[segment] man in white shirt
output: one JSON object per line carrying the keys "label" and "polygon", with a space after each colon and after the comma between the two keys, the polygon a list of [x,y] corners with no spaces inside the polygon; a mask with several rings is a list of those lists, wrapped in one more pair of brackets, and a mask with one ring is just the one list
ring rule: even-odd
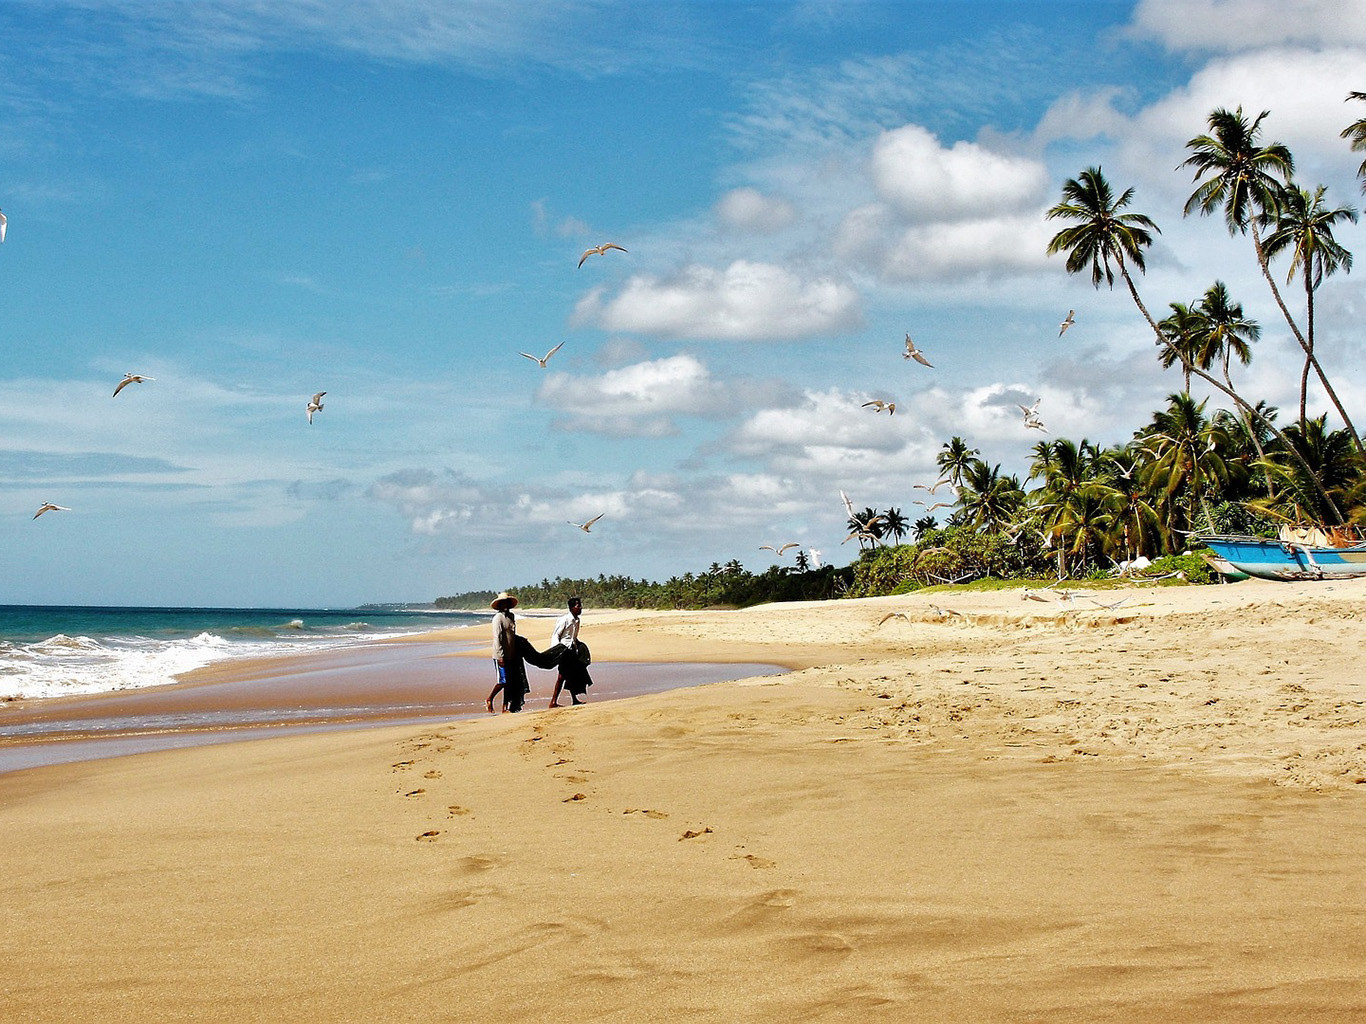
{"label": "man in white shirt", "polygon": [[552,645],[562,645],[567,649],[562,659],[549,708],[559,707],[558,698],[565,683],[565,661],[570,662],[570,683],[569,688],[572,704],[585,703],[580,698],[591,681],[579,658],[579,644],[578,639],[582,606],[580,598],[575,596],[568,599],[568,612],[558,619],[551,639]]}

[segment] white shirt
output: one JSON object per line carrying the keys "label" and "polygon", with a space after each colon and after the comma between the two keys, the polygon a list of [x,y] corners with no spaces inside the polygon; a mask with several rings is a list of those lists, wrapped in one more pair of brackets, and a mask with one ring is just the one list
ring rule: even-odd
{"label": "white shirt", "polygon": [[558,619],[551,640],[552,645],[559,644],[570,646],[577,642],[581,620],[572,613],[568,612]]}

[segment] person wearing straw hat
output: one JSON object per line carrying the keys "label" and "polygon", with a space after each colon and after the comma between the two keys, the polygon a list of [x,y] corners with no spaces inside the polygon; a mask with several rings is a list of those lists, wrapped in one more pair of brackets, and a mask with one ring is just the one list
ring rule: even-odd
{"label": "person wearing straw hat", "polygon": [[490,603],[495,612],[492,622],[493,636],[493,652],[498,680],[486,701],[486,710],[493,714],[495,697],[502,691],[502,709],[504,713],[515,713],[521,710],[526,694],[529,690],[522,653],[518,645],[519,638],[516,633],[515,615],[512,610],[518,603],[518,598],[503,591]]}

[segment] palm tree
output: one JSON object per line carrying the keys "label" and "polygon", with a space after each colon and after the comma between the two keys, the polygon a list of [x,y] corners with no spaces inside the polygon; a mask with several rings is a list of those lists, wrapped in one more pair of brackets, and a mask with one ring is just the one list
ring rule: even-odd
{"label": "palm tree", "polygon": [[[1362,118],[1342,130],[1340,137],[1350,139],[1350,148],[1354,151],[1366,151],[1366,118]],[[1366,160],[1363,160],[1357,171],[1358,176],[1362,179],[1362,190],[1366,193]],[[1366,92],[1354,91],[1348,94],[1347,101],[1356,100],[1366,101]]]}
{"label": "palm tree", "polygon": [[[1306,356],[1301,377],[1299,422],[1303,431],[1306,418],[1306,404],[1308,377],[1313,360],[1315,337],[1314,295],[1323,278],[1339,271],[1351,272],[1352,254],[1333,237],[1333,224],[1343,221],[1357,222],[1357,211],[1347,206],[1329,210],[1324,202],[1325,187],[1320,184],[1312,194],[1306,189],[1294,185],[1285,191],[1274,222],[1274,229],[1263,244],[1268,261],[1283,252],[1289,252],[1291,258],[1286,280],[1289,284],[1298,272],[1302,277],[1306,295]],[[1361,443],[1350,421],[1343,417],[1359,448]]]}
{"label": "palm tree", "polygon": [[1154,460],[1148,471],[1148,480],[1159,494],[1159,503],[1169,527],[1188,530],[1198,519],[1207,494],[1228,481],[1229,469],[1222,456],[1220,443],[1227,447],[1227,439],[1204,415],[1205,401],[1197,403],[1188,395],[1176,394],[1169,396],[1169,409],[1156,412],[1151,425],[1142,432],[1143,441],[1154,451]]}
{"label": "palm tree", "polygon": [[1184,393],[1189,395],[1192,366],[1196,361],[1202,337],[1205,333],[1205,324],[1199,311],[1184,303],[1173,302],[1168,305],[1172,313],[1157,324],[1168,344],[1159,356],[1162,368],[1167,369],[1179,362],[1182,367],[1184,379]]}
{"label": "palm tree", "polygon": [[1152,244],[1152,234],[1160,231],[1147,215],[1120,212],[1132,201],[1134,190],[1130,188],[1116,198],[1098,165],[1084,170],[1078,179],[1070,179],[1063,185],[1063,201],[1046,212],[1047,219],[1063,218],[1078,222],[1058,233],[1050,242],[1047,251],[1050,255],[1066,250],[1068,254],[1066,265],[1067,273],[1078,273],[1090,266],[1093,285],[1098,288],[1102,278],[1113,288],[1115,263],[1139,306],[1143,308],[1126,268],[1125,258],[1141,271],[1145,269],[1144,250]]}
{"label": "palm tree", "polygon": [[910,524],[899,508],[890,508],[882,513],[882,525],[884,534],[889,537],[895,542],[899,543],[908,530]]}
{"label": "palm tree", "polygon": [[1277,142],[1260,145],[1261,122],[1270,112],[1265,110],[1250,124],[1240,106],[1234,113],[1219,107],[1208,116],[1210,134],[1198,136],[1186,142],[1191,154],[1181,166],[1194,168],[1197,186],[1184,206],[1186,216],[1197,210],[1205,216],[1221,209],[1230,234],[1250,234],[1256,257],[1280,310],[1327,394],[1360,446],[1360,439],[1312,349],[1286,305],[1269,268],[1269,256],[1262,240],[1258,225],[1274,222],[1289,190],[1288,186],[1293,170],[1293,159],[1287,147]]}
{"label": "palm tree", "polygon": [[1201,342],[1196,361],[1202,369],[1207,369],[1217,360],[1221,360],[1224,382],[1232,389],[1229,365],[1235,355],[1243,366],[1251,362],[1251,345],[1260,338],[1261,331],[1259,323],[1245,316],[1242,304],[1233,302],[1224,283],[1216,280],[1200,300],[1197,307],[1201,321]]}
{"label": "palm tree", "polygon": [[[1143,252],[1153,241],[1147,227],[1158,230],[1151,220],[1144,215],[1120,213],[1132,199],[1133,189],[1128,189],[1116,199],[1100,168],[1084,170],[1078,179],[1070,179],[1063,185],[1063,201],[1047,211],[1047,219],[1063,218],[1079,222],[1055,235],[1048,245],[1048,254],[1068,251],[1067,267],[1068,273],[1077,273],[1091,266],[1093,285],[1098,288],[1102,278],[1113,284],[1112,260],[1128,288],[1133,301],[1151,328],[1158,343],[1165,351],[1172,346],[1142,301],[1128,269],[1125,257],[1140,270],[1144,269]],[[1239,408],[1257,418],[1261,414],[1230,386],[1218,380],[1203,369],[1192,367],[1192,373],[1229,397]],[[1342,522],[1341,513],[1320,483],[1321,496],[1337,522]],[[1301,462],[1303,470],[1312,476],[1312,470],[1292,446],[1288,451]],[[1258,420],[1279,436],[1279,432],[1272,423]]]}
{"label": "palm tree", "polygon": [[[1308,420],[1303,431],[1297,423],[1283,431],[1287,440],[1313,469],[1313,478],[1326,484],[1336,501],[1349,505],[1359,501],[1363,481],[1366,477],[1366,462],[1351,441],[1345,430],[1329,431],[1325,429],[1325,416]],[[1297,525],[1323,523],[1322,500],[1296,465],[1286,462],[1279,453],[1272,453],[1263,462],[1263,468],[1282,485],[1277,496],[1253,501],[1255,507],[1281,521]],[[1360,522],[1361,511],[1358,506],[1352,518]]]}
{"label": "palm tree", "polygon": [[960,501],[967,523],[975,529],[996,532],[1012,522],[1024,502],[1024,493],[1017,478],[1000,474],[1000,465],[991,466],[974,458],[964,473]]}
{"label": "palm tree", "polygon": [[980,455],[980,451],[969,447],[961,437],[955,436],[945,443],[936,457],[937,466],[955,488],[961,487],[965,472],[974,458]]}
{"label": "palm tree", "polygon": [[925,535],[931,530],[937,528],[938,524],[936,519],[933,516],[927,515],[916,520],[912,527],[912,535],[917,543],[924,539]]}

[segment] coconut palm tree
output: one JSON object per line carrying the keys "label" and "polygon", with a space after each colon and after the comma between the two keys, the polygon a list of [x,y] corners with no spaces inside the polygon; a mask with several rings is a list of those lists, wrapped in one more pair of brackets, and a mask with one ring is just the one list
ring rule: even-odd
{"label": "coconut palm tree", "polygon": [[[1366,118],[1362,118],[1342,130],[1339,136],[1350,140],[1350,148],[1354,151],[1366,151]],[[1366,193],[1366,160],[1363,160],[1357,171],[1358,176],[1362,179],[1362,190]],[[1347,101],[1356,100],[1366,101],[1366,92],[1354,91],[1348,94]]]}
{"label": "coconut palm tree", "polygon": [[966,470],[974,459],[981,454],[979,450],[968,447],[967,443],[959,436],[955,436],[944,444],[936,457],[936,463],[940,470],[955,488],[961,487]]}
{"label": "coconut palm tree", "polygon": [[912,536],[917,543],[924,539],[924,538],[929,531],[938,527],[937,521],[933,516],[927,515],[916,520],[912,526]]}
{"label": "coconut palm tree", "polygon": [[[1151,328],[1158,343],[1165,350],[1172,347],[1142,300],[1128,269],[1130,262],[1142,272],[1144,268],[1143,252],[1152,242],[1152,234],[1146,229],[1159,230],[1147,216],[1121,213],[1133,198],[1133,188],[1128,189],[1117,198],[1099,167],[1086,169],[1077,179],[1070,179],[1063,185],[1063,201],[1048,210],[1047,219],[1062,218],[1078,222],[1055,235],[1048,245],[1048,254],[1066,251],[1068,255],[1066,266],[1069,273],[1077,273],[1091,267],[1093,284],[1098,288],[1101,279],[1113,284],[1115,268],[1124,281],[1136,306]],[[1242,410],[1256,417],[1261,414],[1230,386],[1201,369],[1193,367],[1192,373],[1228,397]],[[1342,522],[1342,517],[1331,497],[1320,484],[1321,495],[1335,522]],[[1293,447],[1286,448],[1301,463],[1303,471],[1312,476],[1312,470]],[[1279,436],[1273,423],[1262,423]]]}
{"label": "coconut palm tree", "polygon": [[[1314,479],[1324,482],[1336,501],[1347,507],[1355,506],[1353,520],[1360,521],[1364,518],[1359,503],[1362,493],[1362,482],[1366,474],[1366,462],[1344,430],[1328,431],[1325,426],[1325,416],[1321,416],[1308,421],[1303,430],[1298,423],[1287,427],[1283,434],[1313,469]],[[1316,525],[1324,522],[1322,500],[1295,462],[1285,459],[1282,453],[1270,453],[1261,465],[1281,486],[1276,496],[1255,500],[1252,505],[1277,520],[1295,525]]]}
{"label": "coconut palm tree", "polygon": [[1230,363],[1235,355],[1244,367],[1251,362],[1251,345],[1260,339],[1261,329],[1257,322],[1245,316],[1242,305],[1232,300],[1225,284],[1217,279],[1200,300],[1197,307],[1201,322],[1201,344],[1196,353],[1196,364],[1207,370],[1216,360],[1221,363],[1224,380],[1231,390]]}
{"label": "coconut palm tree", "polygon": [[1274,222],[1286,197],[1294,166],[1290,150],[1279,142],[1260,144],[1261,123],[1270,111],[1264,111],[1250,123],[1239,106],[1235,112],[1219,107],[1207,117],[1210,133],[1192,138],[1186,144],[1191,153],[1181,166],[1194,168],[1197,186],[1185,204],[1184,213],[1188,216],[1196,210],[1205,216],[1221,210],[1230,234],[1250,234],[1259,266],[1286,321],[1333,404],[1360,448],[1360,439],[1312,349],[1286,305],[1270,269],[1269,258],[1258,226]]}
{"label": "coconut palm tree", "polygon": [[882,513],[882,524],[884,535],[889,537],[898,544],[908,531],[910,524],[899,508],[889,508]]}
{"label": "coconut palm tree", "polygon": [[968,466],[964,475],[959,499],[967,523],[975,529],[996,532],[1012,522],[1024,503],[1024,493],[1017,478],[1012,475],[1002,476],[999,464],[992,466],[975,458]]}
{"label": "coconut palm tree", "polygon": [[1158,328],[1168,343],[1159,356],[1162,367],[1167,370],[1178,362],[1182,365],[1184,383],[1183,392],[1189,396],[1192,366],[1196,361],[1206,326],[1200,311],[1185,303],[1173,302],[1168,305],[1172,312],[1169,316],[1158,322]]}
{"label": "coconut palm tree", "polygon": [[[1330,276],[1338,271],[1351,272],[1352,253],[1336,241],[1332,225],[1343,221],[1358,222],[1357,210],[1349,207],[1328,208],[1324,201],[1325,187],[1320,184],[1312,194],[1306,189],[1294,185],[1286,189],[1275,217],[1274,228],[1262,244],[1269,260],[1284,252],[1290,254],[1290,264],[1286,279],[1288,285],[1298,273],[1302,278],[1306,296],[1306,356],[1301,375],[1299,420],[1303,431],[1305,422],[1308,378],[1312,363],[1315,344],[1314,294],[1325,276]],[[1360,449],[1361,443],[1350,421],[1345,422]]]}
{"label": "coconut palm tree", "polygon": [[1188,530],[1197,521],[1207,495],[1227,482],[1230,470],[1221,453],[1221,443],[1227,446],[1227,438],[1204,415],[1205,401],[1195,402],[1189,395],[1175,394],[1169,396],[1169,408],[1155,413],[1151,424],[1141,432],[1142,441],[1154,451],[1154,460],[1147,472],[1148,481],[1158,495],[1158,506],[1170,528]]}

